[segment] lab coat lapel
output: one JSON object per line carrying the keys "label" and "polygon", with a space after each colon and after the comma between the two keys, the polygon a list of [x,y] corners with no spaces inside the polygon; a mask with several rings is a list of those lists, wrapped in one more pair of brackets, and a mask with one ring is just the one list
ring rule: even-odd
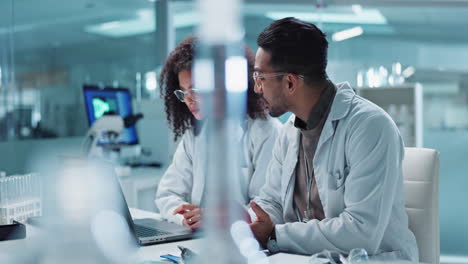
{"label": "lab coat lapel", "polygon": [[194,168],[192,198],[192,203],[200,205],[202,201],[203,195],[205,188],[205,179],[208,166],[208,162],[206,153],[201,153],[206,150],[207,135],[206,130],[207,125],[204,124],[199,134],[194,137],[193,152],[193,166]]}
{"label": "lab coat lapel", "polygon": [[325,215],[328,216],[328,197],[326,196],[328,188],[329,177],[333,177],[334,168],[330,168],[330,158],[334,153],[333,138],[338,125],[339,120],[345,117],[348,113],[350,109],[351,103],[355,95],[355,93],[347,82],[336,85],[337,91],[331,107],[329,115],[324,125],[321,136],[320,136],[313,162],[315,177],[320,198],[321,198],[322,205],[325,211]]}
{"label": "lab coat lapel", "polygon": [[[295,170],[297,163],[298,154],[300,141],[300,130],[293,126],[291,133],[288,140],[291,144],[287,152],[285,162],[284,170],[281,177],[281,191],[282,203],[284,206],[284,211],[285,215],[294,215],[293,203],[292,203],[294,187],[295,175]],[[288,122],[294,122],[294,115],[292,115]]]}
{"label": "lab coat lapel", "polygon": [[327,164],[329,155],[330,148],[329,146],[331,145],[334,132],[334,128],[332,123],[328,118],[323,128],[317,147],[313,162],[314,171],[314,175],[316,182],[319,195],[323,207],[326,212],[327,205],[327,200],[325,196],[328,180],[329,175],[329,171],[328,167],[323,164]]}
{"label": "lab coat lapel", "polygon": [[[337,120],[341,119],[346,116],[346,115],[349,110],[351,101],[350,97],[353,97],[354,93],[348,83],[341,83],[336,85],[336,93],[331,106],[330,111],[326,120],[320,136],[318,144],[317,143],[316,153],[320,153],[322,147],[327,145],[328,141],[331,139],[334,134],[335,130],[335,125],[337,124]],[[314,169],[316,164],[314,158]],[[350,94],[348,90],[352,90]],[[317,155],[314,156],[317,157]]]}

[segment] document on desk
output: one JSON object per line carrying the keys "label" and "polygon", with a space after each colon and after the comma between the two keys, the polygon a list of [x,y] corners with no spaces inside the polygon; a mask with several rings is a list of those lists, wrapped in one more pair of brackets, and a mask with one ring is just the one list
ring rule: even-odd
{"label": "document on desk", "polygon": [[269,264],[279,264],[292,263],[299,264],[303,263],[306,264],[310,258],[310,256],[299,255],[295,254],[283,253],[278,253],[268,257],[269,260]]}

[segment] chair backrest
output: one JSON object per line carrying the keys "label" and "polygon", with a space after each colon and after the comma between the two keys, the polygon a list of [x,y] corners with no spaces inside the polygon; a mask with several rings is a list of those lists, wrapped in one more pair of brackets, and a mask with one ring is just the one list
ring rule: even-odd
{"label": "chair backrest", "polygon": [[419,262],[439,264],[440,254],[439,212],[439,153],[433,149],[417,148],[405,148],[405,154],[403,162],[403,172],[406,201],[406,209],[409,219],[409,228],[414,234],[416,238],[419,250]]}

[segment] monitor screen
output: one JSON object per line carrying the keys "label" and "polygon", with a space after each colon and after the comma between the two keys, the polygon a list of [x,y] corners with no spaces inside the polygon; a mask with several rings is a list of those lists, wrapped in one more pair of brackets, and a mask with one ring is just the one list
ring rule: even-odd
{"label": "monitor screen", "polygon": [[[96,86],[88,85],[84,85],[83,87],[86,111],[87,111],[87,117],[89,125],[90,126],[98,119],[106,113],[112,113],[117,114],[124,118],[129,115],[133,114],[131,96],[129,90],[125,88],[104,88],[102,89]],[[117,142],[112,142],[102,139],[99,140],[98,145],[109,144],[133,145],[138,143],[137,133],[134,125],[123,130],[118,139]]]}

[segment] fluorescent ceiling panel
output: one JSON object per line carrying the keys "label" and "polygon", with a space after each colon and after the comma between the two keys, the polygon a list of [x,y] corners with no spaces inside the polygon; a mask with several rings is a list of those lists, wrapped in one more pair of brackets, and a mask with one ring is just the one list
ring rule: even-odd
{"label": "fluorescent ceiling panel", "polygon": [[173,24],[175,28],[180,28],[197,25],[199,22],[199,16],[194,12],[186,12],[182,13],[179,13],[174,16]]}
{"label": "fluorescent ceiling panel", "polygon": [[111,37],[117,38],[149,33],[155,31],[155,25],[154,21],[143,19],[133,19],[129,20],[122,20],[103,23],[94,25],[86,26],[84,30],[89,33]]}
{"label": "fluorescent ceiling panel", "polygon": [[386,18],[376,9],[363,9],[358,12],[341,13],[335,12],[328,12],[325,10],[314,12],[267,12],[265,16],[275,20],[281,19],[287,17],[294,17],[303,20],[311,22],[335,23],[348,24],[374,24],[383,25],[387,24]]}
{"label": "fluorescent ceiling panel", "polygon": [[364,31],[363,31],[362,27],[359,26],[357,27],[352,28],[337,32],[332,34],[332,40],[337,42],[356,37],[362,35]]}
{"label": "fluorescent ceiling panel", "polygon": [[[120,20],[86,26],[84,30],[89,33],[115,38],[126,37],[141,34],[145,34],[150,33],[155,31],[156,25],[155,16],[151,13],[145,12],[148,10],[142,10],[138,12],[138,17],[134,19]],[[183,12],[175,15],[173,22],[174,27],[181,28],[195,25],[199,22],[199,17],[193,12]]]}

